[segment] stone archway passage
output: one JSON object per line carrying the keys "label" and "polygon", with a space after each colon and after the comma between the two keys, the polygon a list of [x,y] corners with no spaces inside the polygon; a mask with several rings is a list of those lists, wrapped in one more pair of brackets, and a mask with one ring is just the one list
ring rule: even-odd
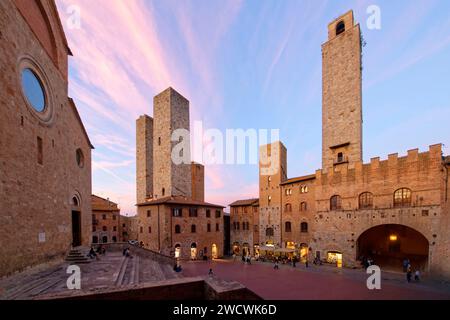
{"label": "stone archway passage", "polygon": [[418,269],[423,271],[427,269],[429,249],[429,242],[421,233],[409,227],[402,225],[388,224],[390,225],[381,225],[367,230],[358,238],[357,245],[357,259],[361,261],[363,257],[373,259],[374,263],[383,269],[399,271],[403,269],[403,261],[408,258],[414,271]]}

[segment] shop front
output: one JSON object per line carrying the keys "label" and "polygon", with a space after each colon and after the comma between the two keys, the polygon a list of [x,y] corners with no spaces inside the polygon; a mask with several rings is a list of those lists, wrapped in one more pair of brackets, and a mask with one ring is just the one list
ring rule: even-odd
{"label": "shop front", "polygon": [[196,260],[197,258],[197,245],[196,243],[192,243],[191,246],[191,260]]}
{"label": "shop front", "polygon": [[235,255],[239,255],[240,253],[240,246],[238,242],[234,242],[232,248],[234,256]]}
{"label": "shop front", "polygon": [[218,257],[218,251],[217,246],[218,245],[214,244],[213,243],[211,252],[212,256],[212,259],[217,259]]}
{"label": "shop front", "polygon": [[342,268],[343,264],[343,255],[341,252],[335,251],[328,251],[327,256],[327,263],[335,265],[339,268]]}
{"label": "shop front", "polygon": [[259,259],[260,255],[260,246],[257,244],[255,244],[254,247],[254,255],[255,259]]}

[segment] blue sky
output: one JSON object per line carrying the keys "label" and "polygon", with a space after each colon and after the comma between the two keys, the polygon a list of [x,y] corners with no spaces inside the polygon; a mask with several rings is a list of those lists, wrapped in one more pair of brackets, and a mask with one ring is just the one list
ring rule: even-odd
{"label": "blue sky", "polygon": [[[327,24],[352,8],[367,43],[363,50],[363,155],[366,162],[377,155],[384,159],[391,153],[406,154],[407,150],[417,148],[425,152],[431,144],[444,143],[446,155],[450,153],[449,119],[450,111],[450,2],[445,0],[411,1],[313,1],[287,0],[207,1],[200,0],[184,1],[56,0],[73,55],[70,61],[70,95],[74,98],[95,149],[93,153],[93,192],[119,203],[123,213],[135,214],[135,119],[144,112],[152,116],[152,98],[170,85],[191,101],[191,121],[203,120],[205,128],[280,129],[281,139],[288,149],[288,176],[292,177],[312,173],[321,166],[321,44],[327,40]],[[216,165],[206,167],[206,200],[226,205],[237,199],[258,196],[258,167],[253,165]],[[365,12],[371,4],[381,8],[381,30],[368,30],[366,23],[370,15]],[[69,28],[65,22],[70,18],[73,4],[80,9],[81,29]]]}

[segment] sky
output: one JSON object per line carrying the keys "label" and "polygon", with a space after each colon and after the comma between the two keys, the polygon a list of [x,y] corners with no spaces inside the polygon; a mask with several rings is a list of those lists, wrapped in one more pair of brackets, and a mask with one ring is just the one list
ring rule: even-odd
{"label": "sky", "polygon": [[[280,129],[280,138],[288,149],[288,177],[311,174],[321,167],[321,46],[327,39],[327,24],[352,8],[367,45],[363,49],[363,158],[366,163],[374,156],[385,160],[391,152],[406,156],[407,150],[417,148],[422,152],[434,143],[444,143],[444,154],[450,154],[450,15],[450,0],[408,1],[258,0],[56,0],[57,5],[73,56],[69,60],[69,95],[74,99],[93,146],[92,175],[93,193],[119,203],[122,215],[136,214],[135,159],[135,121],[142,113],[152,116],[154,95],[171,86],[190,101],[190,122],[202,121],[205,129]],[[258,168],[256,164],[230,165],[208,165],[205,169],[205,200],[226,206],[236,200],[258,196]],[[366,11],[373,4],[380,9],[380,29],[369,28],[366,21],[373,16]]]}

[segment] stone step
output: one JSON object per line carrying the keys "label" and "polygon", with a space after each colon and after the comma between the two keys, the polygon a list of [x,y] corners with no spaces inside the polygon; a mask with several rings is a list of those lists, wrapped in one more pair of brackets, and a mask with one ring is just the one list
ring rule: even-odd
{"label": "stone step", "polygon": [[128,264],[128,261],[129,259],[125,257],[123,257],[121,265],[115,281],[115,286],[118,287],[122,286],[123,281]]}

